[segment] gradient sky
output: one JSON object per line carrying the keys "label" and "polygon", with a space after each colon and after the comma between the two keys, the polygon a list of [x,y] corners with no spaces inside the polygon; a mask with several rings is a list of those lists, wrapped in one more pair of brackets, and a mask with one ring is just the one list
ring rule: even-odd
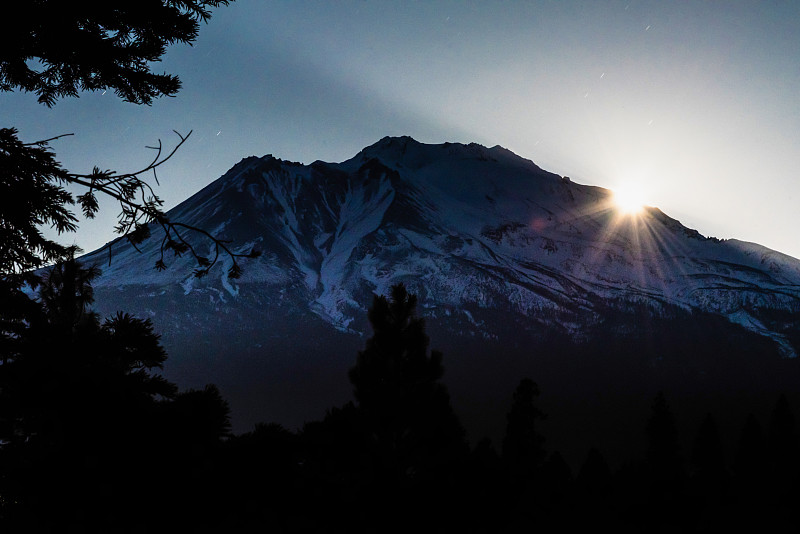
{"label": "gradient sky", "polygon": [[[194,134],[159,174],[159,193],[170,208],[218,177],[245,156],[270,154],[293,161],[343,161],[386,135],[409,135],[424,143],[460,142],[502,146],[576,182],[611,188],[633,183],[645,193],[647,202],[705,235],[753,241],[800,258],[800,2],[678,2],[646,1],[428,2],[346,1],[326,2],[241,0],[216,10],[193,46],[174,46],[154,69],[179,75],[184,86],[175,98],[163,98],[149,107],[123,103],[111,91],[62,100],[52,110],[37,104],[34,94],[0,93],[0,124],[17,127],[26,142],[74,132],[51,145],[66,168],[74,172],[89,172],[93,166],[127,172],[145,166],[154,155],[146,147],[161,139],[168,148],[178,141],[172,130]],[[61,240],[93,250],[112,238],[116,207],[107,203],[101,217]]]}

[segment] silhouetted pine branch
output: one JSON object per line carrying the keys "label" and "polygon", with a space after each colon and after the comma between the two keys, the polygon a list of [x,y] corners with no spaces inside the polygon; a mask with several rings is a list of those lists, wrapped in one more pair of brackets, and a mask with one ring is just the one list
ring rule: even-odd
{"label": "silhouetted pine branch", "polygon": [[[241,274],[241,268],[237,261],[238,258],[255,258],[261,253],[253,248],[248,253],[236,253],[228,245],[232,242],[220,239],[202,228],[183,222],[172,222],[162,210],[163,203],[152,187],[142,176],[152,172],[154,180],[159,184],[157,169],[171,158],[186,141],[192,132],[185,135],[173,130],[180,140],[170,152],[165,153],[160,139],[156,147],[146,147],[156,151],[155,157],[147,166],[135,172],[119,174],[109,170],[102,171],[96,166],[90,174],[67,173],[67,181],[88,188],[87,192],[76,197],[86,218],[93,218],[99,209],[96,193],[104,194],[118,201],[121,211],[115,232],[125,237],[135,248],[151,236],[150,225],[159,225],[165,234],[160,245],[160,256],[154,265],[158,271],[166,269],[164,257],[168,250],[178,257],[187,252],[196,260],[197,267],[193,272],[196,277],[205,276],[218,261],[221,255],[227,255],[233,262],[227,273],[230,278],[238,278]],[[186,238],[186,232],[196,234],[213,243],[215,253],[211,259],[198,253]],[[109,262],[111,259],[111,244],[108,244]]]}

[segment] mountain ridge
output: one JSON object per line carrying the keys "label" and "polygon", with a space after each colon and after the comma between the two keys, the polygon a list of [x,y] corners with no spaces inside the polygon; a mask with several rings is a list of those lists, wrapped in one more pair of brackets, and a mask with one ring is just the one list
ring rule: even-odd
{"label": "mountain ridge", "polygon": [[[651,206],[637,217],[625,216],[613,207],[610,190],[584,185],[547,171],[501,147],[453,143],[427,145],[408,138],[385,137],[342,163],[315,162],[307,165],[265,156],[244,158],[220,178],[171,210],[167,215],[230,240],[234,251],[261,250],[261,257],[244,261],[241,279],[227,278],[230,260],[223,257],[205,278],[194,278],[191,257],[169,258],[163,273],[152,269],[161,244],[157,232],[135,250],[120,239],[113,245],[111,263],[103,249],[84,256],[82,261],[98,263],[104,272],[95,284],[96,310],[109,315],[118,307],[153,320],[171,357],[167,371],[174,380],[194,386],[217,382],[243,416],[240,425],[266,419],[295,426],[348,397],[346,371],[368,332],[366,316],[374,294],[388,294],[391,285],[403,282],[418,299],[436,349],[463,355],[447,361],[455,397],[468,404],[485,377],[486,358],[504,362],[503,381],[522,374],[558,377],[559,384],[576,380],[562,375],[559,367],[590,350],[583,362],[614,358],[605,347],[628,353],[634,345],[644,352],[630,365],[647,374],[671,359],[682,369],[676,375],[701,380],[712,369],[743,358],[757,366],[772,358],[796,356],[800,342],[800,261],[756,244],[706,237]],[[753,355],[715,356],[704,363],[675,353],[717,345]],[[214,256],[207,242],[193,241],[201,253]],[[513,390],[513,385],[497,382],[491,388]],[[563,356],[541,359],[541,350]],[[645,340],[647,331],[661,342]]]}
{"label": "mountain ridge", "polygon": [[[754,244],[705,237],[651,206],[638,217],[625,217],[614,211],[609,190],[581,185],[545,170],[503,148],[453,143],[426,145],[407,137],[386,137],[340,164],[317,161],[308,166],[267,156],[244,158],[222,177],[170,211],[169,216],[232,239],[238,252],[255,246],[264,250],[267,262],[249,262],[243,282],[285,280],[285,275],[303,280],[307,291],[316,295],[311,307],[346,329],[353,316],[344,310],[352,299],[340,289],[356,276],[370,280],[374,291],[384,293],[393,281],[375,274],[379,267],[366,264],[364,250],[372,247],[374,253],[405,247],[402,257],[416,250],[419,269],[443,273],[449,269],[440,264],[446,259],[469,261],[473,266],[510,274],[519,288],[537,284],[559,294],[564,277],[587,291],[614,292],[616,296],[662,299],[683,307],[716,311],[753,328],[756,309],[780,300],[794,311],[800,308],[800,261]],[[163,282],[140,269],[138,277],[102,277],[97,285]],[[173,282],[176,274],[186,288],[197,285],[180,266],[165,276]],[[220,278],[219,286],[235,298],[237,283]],[[363,268],[354,275],[351,260]],[[557,272],[563,279],[543,281]]]}

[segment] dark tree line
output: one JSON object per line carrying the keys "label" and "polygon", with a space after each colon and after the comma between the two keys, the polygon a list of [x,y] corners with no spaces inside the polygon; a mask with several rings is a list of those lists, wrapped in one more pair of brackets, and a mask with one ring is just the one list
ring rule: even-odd
{"label": "dark tree line", "polygon": [[[4,360],[0,368],[0,519],[6,532],[107,531],[161,528],[170,516],[160,511],[168,487],[174,492],[173,507],[183,499],[204,500],[196,485],[203,482],[197,462],[210,457],[230,431],[228,406],[214,385],[198,391],[181,392],[158,373],[167,357],[149,320],[138,319],[121,312],[102,321],[89,307],[92,303],[91,281],[99,272],[93,268],[85,269],[73,260],[54,265],[42,279],[37,300],[28,300],[20,313],[13,336],[5,337]],[[196,522],[191,513],[183,522]]]}
{"label": "dark tree line", "polygon": [[245,483],[233,485],[241,491],[229,497],[256,514],[233,514],[233,526],[267,525],[290,532],[376,532],[418,530],[430,531],[505,532],[536,530],[547,532],[610,529],[626,532],[676,531],[695,532],[739,531],[744,527],[774,531],[795,530],[793,511],[800,494],[800,466],[796,459],[800,452],[792,410],[785,396],[780,396],[764,428],[753,414],[741,414],[743,427],[736,443],[724,442],[714,414],[706,414],[687,448],[682,448],[677,415],[671,410],[667,394],[654,391],[649,419],[630,423],[639,427],[646,447],[618,467],[609,466],[601,451],[587,443],[585,460],[573,470],[556,450],[548,450],[542,423],[547,419],[538,406],[539,388],[533,380],[523,377],[515,390],[506,417],[505,434],[498,449],[487,437],[468,445],[442,384],[443,356],[428,350],[423,321],[414,314],[415,298],[397,285],[388,298],[377,296],[368,315],[374,331],[349,374],[356,401],[330,410],[325,417],[293,433],[277,425],[262,426],[226,442],[257,468],[247,473],[247,481],[262,481],[258,495],[247,491]]}
{"label": "dark tree line", "polygon": [[612,469],[599,451],[588,443],[585,461],[574,471],[556,451],[547,451],[537,383],[524,377],[513,393],[499,450],[487,437],[470,446],[443,383],[443,354],[430,350],[423,319],[416,315],[416,298],[399,284],[388,297],[376,296],[368,315],[374,331],[349,373],[355,400],[292,432],[276,424],[262,424],[242,435],[231,435],[228,405],[214,386],[181,392],[157,372],[167,359],[150,322],[121,313],[103,320],[91,311],[93,270],[70,261],[55,265],[43,279],[36,299],[26,299],[17,316],[1,315],[15,326],[14,335],[6,337],[0,374],[0,527],[5,532],[144,532],[277,530],[287,532],[383,532],[417,530],[508,532],[534,528],[544,531],[608,528],[632,532],[670,530],[705,532],[766,525],[775,531],[793,524],[792,511],[800,495],[797,433],[790,403],[781,395],[764,427],[753,414],[746,417],[738,444],[723,443],[714,415],[705,416],[689,449],[682,450],[677,421],[663,392],[655,395],[649,420],[637,422],[647,445],[640,456]]}

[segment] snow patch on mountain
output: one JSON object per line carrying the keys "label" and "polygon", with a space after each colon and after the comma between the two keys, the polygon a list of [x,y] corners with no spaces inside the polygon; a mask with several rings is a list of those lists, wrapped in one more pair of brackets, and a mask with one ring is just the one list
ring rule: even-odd
{"label": "snow patch on mountain", "polygon": [[342,275],[348,271],[352,254],[363,238],[379,228],[385,213],[394,200],[395,192],[385,175],[381,180],[376,192],[349,184],[342,200],[338,207],[338,220],[335,232],[325,241],[327,247],[317,247],[323,257],[319,269],[319,281],[321,285],[321,291],[315,302],[315,311],[324,315],[338,327],[346,329],[353,318],[345,316],[344,307],[359,309],[359,304],[350,297],[346,287],[342,282]]}
{"label": "snow patch on mountain", "polygon": [[[487,326],[470,320],[469,309],[493,310],[517,318],[521,324],[542,325],[579,336],[588,323],[600,321],[606,307],[626,302],[659,308],[667,305],[719,314],[749,330],[771,337],[790,353],[787,337],[773,326],[779,322],[765,319],[772,313],[800,314],[800,261],[752,243],[707,238],[653,207],[634,218],[615,211],[609,190],[580,184],[547,171],[501,147],[486,148],[475,144],[421,144],[408,137],[386,137],[343,163],[296,164],[267,156],[246,158],[223,176],[168,213],[170,218],[222,235],[238,253],[257,247],[263,255],[242,262],[243,278],[233,281],[225,276],[232,263],[225,254],[207,278],[192,278],[193,258],[167,256],[168,270],[159,274],[151,268],[160,254],[159,228],[153,227],[153,237],[140,245],[141,255],[123,240],[113,243],[111,265],[106,265],[97,286],[116,287],[141,286],[143,293],[159,298],[175,286],[184,294],[207,292],[230,309],[245,305],[248,290],[313,313],[342,331],[351,331],[370,303],[372,293],[386,294],[392,284],[402,281],[418,293],[422,306],[460,311],[449,318],[467,317],[457,328],[472,328],[475,334]],[[212,257],[217,255],[199,235],[186,237]],[[85,257],[89,261],[108,263],[103,249]]]}

